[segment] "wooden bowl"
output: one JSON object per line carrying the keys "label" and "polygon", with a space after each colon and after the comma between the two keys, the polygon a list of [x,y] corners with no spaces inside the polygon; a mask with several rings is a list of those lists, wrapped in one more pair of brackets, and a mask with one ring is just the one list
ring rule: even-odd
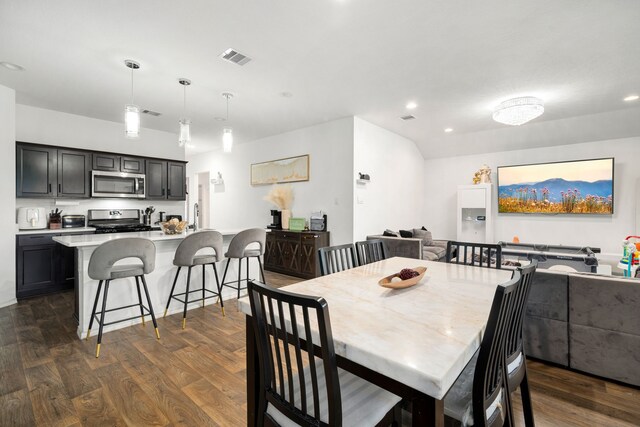
{"label": "wooden bowl", "polygon": [[420,282],[426,273],[427,267],[416,267],[411,270],[413,270],[419,273],[419,275],[407,280],[397,281],[392,281],[392,279],[399,276],[399,272],[389,276],[385,277],[378,282],[380,286],[393,289],[401,289],[413,286]]}

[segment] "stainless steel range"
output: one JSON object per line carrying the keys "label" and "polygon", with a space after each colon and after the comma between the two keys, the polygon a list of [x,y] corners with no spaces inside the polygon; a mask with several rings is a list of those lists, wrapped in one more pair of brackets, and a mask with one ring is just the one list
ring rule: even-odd
{"label": "stainless steel range", "polygon": [[136,209],[97,209],[88,211],[88,215],[87,226],[96,228],[96,234],[146,231],[150,231],[152,227],[141,223],[141,218],[140,211]]}

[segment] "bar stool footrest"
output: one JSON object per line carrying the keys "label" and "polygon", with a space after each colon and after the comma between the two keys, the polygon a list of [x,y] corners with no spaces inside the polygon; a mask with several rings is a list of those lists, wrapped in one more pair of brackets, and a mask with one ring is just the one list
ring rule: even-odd
{"label": "bar stool footrest", "polygon": [[[136,319],[140,319],[142,315],[138,315],[127,318],[121,319],[115,321],[109,322],[102,324],[104,326],[110,325],[118,323],[125,321]],[[103,311],[107,313],[117,311],[129,308],[140,307],[140,304],[130,304],[132,305],[123,306]],[[95,313],[94,318],[96,322],[100,325],[101,321],[99,316],[103,313],[101,311]],[[151,314],[150,310],[144,305],[142,307],[144,312],[144,316],[150,316]]]}

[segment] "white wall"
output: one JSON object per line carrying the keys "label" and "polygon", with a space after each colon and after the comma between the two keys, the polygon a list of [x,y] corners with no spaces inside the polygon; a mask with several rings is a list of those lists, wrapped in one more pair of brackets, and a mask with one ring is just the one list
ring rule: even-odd
{"label": "white wall", "polygon": [[[518,236],[521,242],[574,245],[590,245],[602,248],[603,252],[619,253],[622,240],[636,230],[636,189],[639,172],[638,160],[640,156],[640,137],[629,138],[514,151],[510,151],[425,160],[425,203],[424,216],[427,227],[431,227],[436,237],[456,238],[456,193],[458,184],[470,184],[474,173],[484,162],[492,168],[492,179],[495,188],[497,166],[606,157],[615,157],[614,214],[610,216],[583,215],[560,215],[554,216],[507,214],[497,214],[494,229],[494,240],[511,241],[514,236]],[[494,206],[497,212],[497,199],[494,195]]]}
{"label": "white wall", "polygon": [[[127,140],[124,135],[124,124],[18,104],[16,108],[16,136],[14,140],[83,149],[179,160],[184,160],[185,156],[184,148],[180,148],[177,143],[177,134],[142,128],[139,140]],[[105,199],[81,199],[73,201],[78,206],[57,206],[64,210],[63,214],[86,214],[88,209],[113,208],[125,208],[142,209],[152,204],[156,209],[153,221],[158,220],[161,209],[169,214],[184,214],[184,202]],[[54,199],[19,199],[15,200],[18,207],[31,206],[45,207],[47,211],[56,207]],[[15,172],[10,179],[12,183],[15,179]],[[58,199],[58,203],[69,201]]]}
{"label": "white wall", "polygon": [[[15,181],[15,90],[0,85],[0,145],[3,154],[0,158],[0,176],[5,184],[0,186],[0,199],[5,212],[13,212],[15,208],[15,185],[12,185]],[[3,258],[0,264],[0,307],[16,303],[15,294],[15,237],[13,223],[5,220],[0,223],[0,246],[3,250]]]}
{"label": "white wall", "polygon": [[[354,187],[354,215],[353,219],[354,241],[363,240],[367,235],[380,234],[386,229],[404,229],[419,228],[426,224],[423,219],[424,189],[424,158],[414,142],[359,118],[354,119],[354,173],[352,180]],[[358,172],[370,174],[371,181],[366,184],[356,184]]]}
{"label": "white wall", "polygon": [[[276,208],[262,199],[270,190],[272,186],[250,186],[250,164],[306,154],[310,154],[310,181],[291,183],[295,197],[292,208],[292,216],[308,218],[312,211],[323,210],[328,214],[328,226],[331,233],[331,244],[351,243],[353,236],[353,116],[261,139],[248,143],[234,145],[232,154],[216,151],[195,155],[188,159],[187,173],[190,179],[190,193],[197,195],[197,173],[209,171],[211,178],[216,178],[218,171],[222,173],[225,185],[212,185],[210,201],[210,226],[219,229],[230,229],[256,227],[264,227],[271,222],[270,209]],[[192,198],[190,206],[196,201]]]}

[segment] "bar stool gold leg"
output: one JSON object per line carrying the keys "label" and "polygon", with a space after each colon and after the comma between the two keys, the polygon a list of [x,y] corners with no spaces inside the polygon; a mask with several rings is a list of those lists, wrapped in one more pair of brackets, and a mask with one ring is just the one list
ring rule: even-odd
{"label": "bar stool gold leg", "polygon": [[91,329],[88,329],[87,334],[85,340],[88,340],[90,336]]}
{"label": "bar stool gold leg", "polygon": [[160,336],[158,328],[156,326],[155,330],[156,336],[159,341],[160,337]]}
{"label": "bar stool gold leg", "polygon": [[182,329],[184,330],[186,327],[186,318],[183,318],[182,321]]}
{"label": "bar stool gold leg", "polygon": [[97,344],[96,349],[96,358],[98,358],[100,353],[100,348],[101,344]]}

